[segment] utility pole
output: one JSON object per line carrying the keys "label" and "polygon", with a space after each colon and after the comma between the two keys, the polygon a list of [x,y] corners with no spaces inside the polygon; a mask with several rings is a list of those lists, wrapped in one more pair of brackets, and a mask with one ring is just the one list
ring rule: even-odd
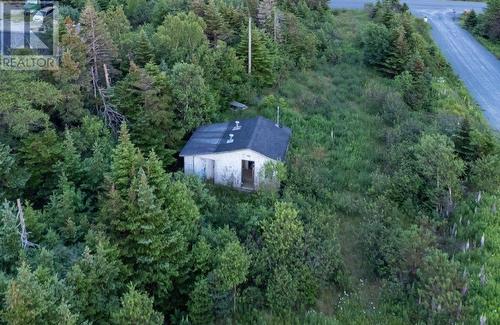
{"label": "utility pole", "polygon": [[280,125],[280,108],[281,107],[277,106],[277,119],[276,126],[279,127]]}
{"label": "utility pole", "polygon": [[249,76],[251,74],[252,58],[252,29],[251,16],[249,16],[248,27],[248,72]]}

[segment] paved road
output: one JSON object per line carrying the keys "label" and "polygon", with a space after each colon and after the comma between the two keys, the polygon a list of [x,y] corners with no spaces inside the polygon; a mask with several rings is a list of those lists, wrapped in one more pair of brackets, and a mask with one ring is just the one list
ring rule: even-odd
{"label": "paved road", "polygon": [[[464,82],[472,95],[483,110],[486,118],[493,128],[500,131],[500,61],[488,51],[467,32],[460,27],[454,17],[453,9],[458,14],[471,9],[481,11],[485,8],[485,3],[441,0],[406,0],[413,14],[422,17],[427,16],[432,27],[432,36],[455,71]],[[358,9],[363,7],[367,0],[331,0],[330,5],[335,8]]]}

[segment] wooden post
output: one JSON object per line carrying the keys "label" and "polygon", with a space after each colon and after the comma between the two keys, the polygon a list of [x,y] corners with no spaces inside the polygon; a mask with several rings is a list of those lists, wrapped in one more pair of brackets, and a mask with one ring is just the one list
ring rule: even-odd
{"label": "wooden post", "polygon": [[251,74],[252,58],[252,29],[251,18],[249,15],[248,28],[248,72],[249,76]]}

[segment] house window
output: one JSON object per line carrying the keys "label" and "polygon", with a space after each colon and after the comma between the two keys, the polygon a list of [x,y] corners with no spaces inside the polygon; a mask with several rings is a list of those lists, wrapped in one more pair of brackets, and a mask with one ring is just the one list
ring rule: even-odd
{"label": "house window", "polygon": [[253,189],[255,186],[255,162],[253,161],[246,160],[242,160],[241,186],[244,188],[249,188]]}

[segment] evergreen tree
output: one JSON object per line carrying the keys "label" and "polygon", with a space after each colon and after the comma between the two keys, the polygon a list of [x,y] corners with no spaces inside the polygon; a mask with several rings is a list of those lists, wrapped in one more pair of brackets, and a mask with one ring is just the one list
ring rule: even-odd
{"label": "evergreen tree", "polygon": [[406,66],[408,61],[408,58],[411,57],[411,51],[407,32],[403,26],[398,26],[400,27],[396,27],[392,30],[391,43],[388,55],[383,65],[383,69],[382,70],[391,76],[395,76],[402,72]]}
{"label": "evergreen tree", "polygon": [[153,300],[146,294],[136,290],[134,286],[130,285],[127,292],[123,296],[121,300],[121,308],[112,314],[112,323],[118,325],[124,324],[141,325],[159,325],[163,324],[163,316],[153,309]]}
{"label": "evergreen tree", "polygon": [[[184,237],[174,228],[172,219],[168,212],[162,206],[162,200],[157,199],[154,193],[154,187],[150,185],[146,174],[142,168],[143,163],[138,163],[140,154],[130,141],[126,132],[126,128],[122,128],[122,133],[119,144],[115,150],[112,166],[112,178],[116,185],[116,189],[112,189],[105,205],[104,213],[111,224],[111,230],[115,241],[120,248],[124,262],[134,270],[133,281],[145,290],[152,293],[159,303],[165,301],[168,293],[172,288],[172,278],[178,274],[179,267],[184,264],[186,260],[187,243]],[[134,167],[138,165],[138,172]],[[132,158],[126,156],[131,154]]]}
{"label": "evergreen tree", "polygon": [[52,112],[61,99],[61,92],[53,85],[45,81],[38,80],[37,75],[31,72],[13,71],[4,70],[0,75],[0,110],[2,126],[0,133],[3,142],[10,145],[17,144],[32,133],[43,131],[48,129],[51,125],[49,112]]}
{"label": "evergreen tree", "polygon": [[487,37],[493,41],[500,41],[500,0],[488,0],[486,9],[484,14],[484,18],[486,30]]}
{"label": "evergreen tree", "polygon": [[28,176],[25,170],[18,165],[17,156],[13,154],[10,147],[1,143],[0,144],[0,201],[9,198],[14,199],[19,192],[24,186],[27,180]]}
{"label": "evergreen tree", "polygon": [[21,250],[22,249],[20,236],[18,232],[18,220],[15,209],[11,205],[5,202],[0,207],[0,271],[8,274],[12,273],[15,269],[19,259]]}
{"label": "evergreen tree", "polygon": [[201,278],[195,283],[194,288],[190,294],[190,299],[188,304],[189,316],[189,321],[194,324],[208,324],[212,323],[214,319],[213,312],[213,303],[210,292],[210,286],[208,280],[205,278]]}
{"label": "evergreen tree", "polygon": [[131,136],[134,142],[144,153],[153,150],[158,154],[166,166],[173,162],[173,156],[179,145],[183,133],[179,131],[180,126],[175,121],[175,117],[174,106],[172,102],[171,90],[165,73],[159,70],[157,66],[152,64],[147,64],[146,69],[139,68],[132,62],[128,76],[118,83],[115,92],[117,103],[121,110],[128,118]]}
{"label": "evergreen tree", "polygon": [[56,163],[61,160],[63,154],[59,138],[54,130],[46,130],[39,133],[30,135],[23,140],[19,155],[23,165],[26,169],[30,171],[30,176],[26,184],[25,193],[36,204],[44,203],[56,187],[58,179],[55,168]]}
{"label": "evergreen tree", "polygon": [[107,28],[106,28],[115,47],[117,48],[121,48],[122,43],[127,34],[131,31],[131,27],[130,23],[125,14],[122,5],[116,5],[118,6],[111,7],[107,9],[102,14],[102,19],[105,24]]}
{"label": "evergreen tree", "polygon": [[68,310],[66,303],[61,297],[62,291],[61,285],[53,275],[45,279],[39,277],[44,273],[33,273],[24,261],[19,268],[16,278],[10,282],[5,296],[6,306],[3,315],[4,319],[10,324],[66,324],[65,320],[72,324],[77,316],[73,314]]}
{"label": "evergreen tree", "polygon": [[464,23],[466,28],[470,30],[472,30],[477,26],[478,22],[478,20],[476,12],[473,10],[471,10],[471,11],[465,14],[465,19]]}
{"label": "evergreen tree", "polygon": [[407,71],[405,71],[396,77],[400,89],[403,95],[403,99],[408,105],[414,109],[419,110],[427,108],[429,106],[431,89],[431,77],[421,57],[417,53],[408,61]]}
{"label": "evergreen tree", "polygon": [[84,108],[82,88],[84,77],[82,77],[82,69],[81,62],[76,61],[77,58],[69,48],[70,44],[66,43],[70,39],[68,35],[65,39],[63,35],[64,40],[63,45],[66,48],[62,55],[60,64],[58,69],[53,72],[54,79],[58,88],[61,92],[62,100],[56,104],[55,110],[57,113],[57,118],[63,125],[74,125],[80,122],[88,113]]}
{"label": "evergreen tree", "polygon": [[148,21],[152,11],[153,7],[153,2],[149,2],[145,0],[126,0],[125,3],[126,3],[125,8],[125,12],[128,18],[133,26],[138,26],[143,24]]}
{"label": "evergreen tree", "polygon": [[111,178],[117,189],[124,191],[129,187],[132,179],[136,174],[138,170],[143,164],[143,158],[140,152],[131,142],[127,126],[124,122],[121,127],[120,131],[119,142],[113,151],[111,169]]}
{"label": "evergreen tree", "polygon": [[139,33],[139,37],[137,43],[135,47],[134,56],[134,63],[138,64],[139,66],[144,67],[148,63],[152,61],[153,59],[152,49],[147,35],[143,28]]}
{"label": "evergreen tree", "polygon": [[284,266],[280,266],[275,269],[271,275],[266,292],[267,301],[271,310],[279,314],[283,314],[292,310],[296,307],[297,298],[299,294],[298,285],[296,281],[288,269]]}
{"label": "evergreen tree", "polygon": [[200,226],[200,213],[196,204],[192,197],[192,194],[185,184],[180,181],[173,181],[164,195],[165,203],[165,207],[170,216],[171,216],[174,228],[182,234],[185,239],[191,242],[194,242],[198,235]]}
{"label": "evergreen tree", "polygon": [[386,59],[388,52],[390,41],[390,33],[386,26],[380,24],[370,23],[365,30],[363,36],[364,60],[367,64],[376,66],[381,68]]}
{"label": "evergreen tree", "polygon": [[496,193],[499,191],[500,177],[500,156],[497,154],[491,154],[477,160],[474,163],[471,170],[471,181],[474,187],[478,191],[485,191],[489,193]]}
{"label": "evergreen tree", "polygon": [[266,264],[272,267],[280,265],[291,266],[298,261],[303,253],[304,227],[298,217],[297,212],[290,204],[284,203],[277,203],[275,209],[275,215],[273,219],[266,221],[263,225],[263,234],[264,248],[263,253],[267,260]]}
{"label": "evergreen tree", "polygon": [[244,98],[249,90],[248,77],[245,71],[245,66],[241,59],[236,55],[236,50],[220,40],[213,50],[205,54],[202,58],[200,65],[204,67],[205,80],[210,84],[210,88],[219,96],[219,103],[224,106],[229,102],[236,99]]}
{"label": "evergreen tree", "polygon": [[45,212],[45,217],[47,221],[47,226],[59,231],[60,234],[64,240],[71,243],[76,241],[81,238],[88,228],[88,221],[84,213],[84,201],[82,193],[78,190],[77,190],[72,182],[68,181],[67,177],[63,174],[60,178],[58,188],[52,195],[49,202],[46,207]]}
{"label": "evergreen tree", "polygon": [[72,266],[67,276],[67,284],[73,295],[74,299],[73,304],[81,317],[81,321],[87,320],[91,320],[95,322],[105,322],[109,320],[112,312],[118,309],[119,305],[119,299],[123,291],[123,281],[125,273],[125,268],[119,259],[119,253],[116,247],[112,246],[105,238],[100,238],[97,243],[93,251],[87,246],[80,260]]}
{"label": "evergreen tree", "polygon": [[206,5],[204,5],[202,16],[206,24],[205,32],[207,35],[208,39],[214,43],[217,43],[218,40],[225,40],[229,39],[230,35],[230,31],[223,17],[219,11],[218,7],[214,1],[210,0]]}
{"label": "evergreen tree", "polygon": [[61,175],[64,174],[67,179],[72,182],[76,184],[81,184],[82,180],[83,167],[81,162],[82,158],[75,145],[72,133],[68,129],[65,132],[65,137],[64,141],[62,145],[62,150],[64,153],[63,159],[57,163],[56,167]]}
{"label": "evergreen tree", "polygon": [[[252,56],[251,77],[256,81],[256,85],[259,87],[272,85],[275,79],[274,64],[274,55],[268,45],[270,42],[265,34],[256,28],[252,28]],[[248,29],[247,29],[241,33],[240,37],[241,41],[238,47],[238,55],[245,63],[248,70]]]}
{"label": "evergreen tree", "polygon": [[465,162],[469,164],[478,158],[477,153],[474,146],[472,142],[472,128],[469,119],[465,118],[461,124],[458,133],[454,135],[453,139],[456,151],[459,157]]}

